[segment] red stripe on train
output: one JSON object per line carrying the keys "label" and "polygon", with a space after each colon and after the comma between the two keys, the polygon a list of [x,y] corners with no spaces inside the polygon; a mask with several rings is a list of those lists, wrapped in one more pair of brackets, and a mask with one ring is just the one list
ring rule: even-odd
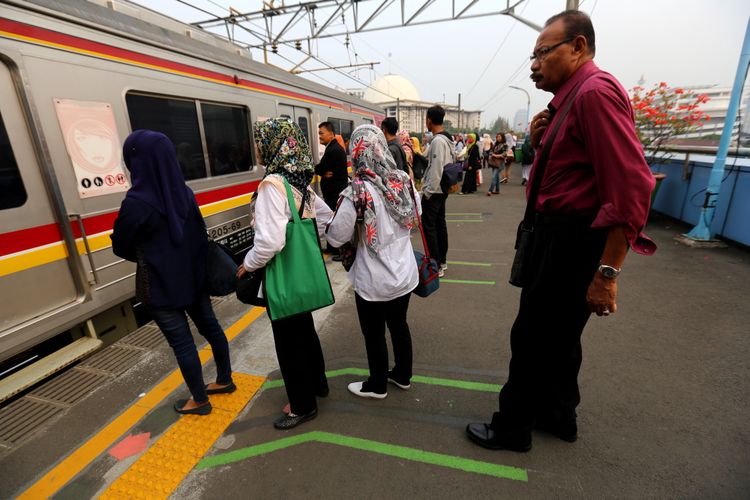
{"label": "red stripe on train", "polygon": [[[55,223],[0,234],[0,256],[6,255],[62,241],[62,236],[57,225]],[[260,181],[258,180],[203,192],[196,194],[196,200],[200,206],[251,193],[256,189]],[[117,209],[115,211],[83,219],[83,223],[87,236],[111,230],[118,213]],[[70,225],[75,238],[81,238],[81,232],[77,221],[71,221]]]}
{"label": "red stripe on train", "polygon": [[252,87],[259,90],[310,101],[331,107],[341,108],[341,105],[322,99],[274,87],[249,80],[235,80],[234,75],[227,75],[176,62],[123,49],[109,45],[14,21],[4,18],[0,18],[0,30],[30,38],[76,48],[109,56],[128,60],[216,80],[230,84],[239,84]]}

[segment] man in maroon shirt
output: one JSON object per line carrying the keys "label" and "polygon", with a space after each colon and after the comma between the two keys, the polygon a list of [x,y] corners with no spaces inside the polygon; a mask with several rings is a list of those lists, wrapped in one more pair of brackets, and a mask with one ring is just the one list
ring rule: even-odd
{"label": "man in maroon shirt", "polygon": [[[554,138],[543,175],[535,208],[536,214],[529,265],[531,273],[522,290],[519,311],[511,331],[511,358],[508,378],[499,395],[499,411],[494,414],[490,424],[474,423],[468,425],[466,431],[471,440],[485,448],[527,451],[531,448],[531,429],[544,431],[570,443],[577,439],[576,408],[580,401],[577,378],[582,359],[581,334],[592,312],[600,316],[607,316],[616,312],[617,278],[629,247],[641,254],[653,254],[656,245],[640,233],[646,222],[654,181],[635,132],[633,113],[627,93],[617,80],[594,65],[595,37],[590,17],[578,11],[565,11],[549,19],[537,40],[531,59],[531,78],[538,88],[555,94],[547,109],[535,116],[531,126],[532,142],[537,149],[546,140],[545,131],[580,83],[570,110]],[[527,189],[531,187],[540,155],[538,150]]]}

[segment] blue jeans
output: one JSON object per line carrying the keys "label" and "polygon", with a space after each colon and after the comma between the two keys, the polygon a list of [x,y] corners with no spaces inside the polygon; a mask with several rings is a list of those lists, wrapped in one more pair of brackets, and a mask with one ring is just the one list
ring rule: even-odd
{"label": "blue jeans", "polygon": [[498,168],[494,168],[492,169],[493,173],[492,180],[489,190],[491,192],[499,192],[500,190],[500,169]]}
{"label": "blue jeans", "polygon": [[211,305],[210,298],[206,295],[202,295],[192,304],[184,308],[176,309],[163,309],[148,307],[149,312],[172,348],[182,375],[194,401],[199,404],[208,401],[208,396],[206,392],[201,363],[187,319],[186,314],[193,320],[199,332],[210,344],[214,357],[217,369],[216,384],[225,385],[232,382],[228,340],[217,320]]}

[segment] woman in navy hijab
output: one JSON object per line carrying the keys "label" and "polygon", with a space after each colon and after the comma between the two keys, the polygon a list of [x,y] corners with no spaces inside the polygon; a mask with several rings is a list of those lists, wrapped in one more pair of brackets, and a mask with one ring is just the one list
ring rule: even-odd
{"label": "woman in navy hijab", "polygon": [[[205,225],[192,191],[186,186],[172,142],[163,134],[148,130],[136,130],[126,139],[123,150],[124,161],[130,172],[132,185],[123,201],[111,236],[114,254],[137,263],[136,280],[136,296],[146,307],[173,349],[181,372],[193,398],[179,401],[173,406],[178,413],[206,415],[212,411],[208,394],[233,392],[236,388],[232,380],[228,341],[216,318],[205,288],[207,249],[208,242]],[[201,335],[205,337],[211,346],[217,369],[216,382],[205,386],[200,359],[187,320],[186,313],[192,319]]]}

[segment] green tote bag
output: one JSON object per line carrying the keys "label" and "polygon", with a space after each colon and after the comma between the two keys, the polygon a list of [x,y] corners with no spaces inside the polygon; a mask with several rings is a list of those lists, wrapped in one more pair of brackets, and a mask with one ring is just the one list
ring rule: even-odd
{"label": "green tote bag", "polygon": [[313,219],[301,219],[295,207],[294,198],[289,183],[284,179],[287,196],[293,219],[289,221],[286,227],[286,242],[284,247],[266,266],[265,288],[269,317],[274,321],[325,307],[334,303],[334,296],[319,244],[317,230]]}

